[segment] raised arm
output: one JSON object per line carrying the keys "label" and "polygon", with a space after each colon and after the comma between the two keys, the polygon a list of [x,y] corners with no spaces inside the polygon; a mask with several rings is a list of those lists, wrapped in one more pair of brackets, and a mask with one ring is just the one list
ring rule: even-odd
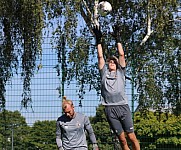
{"label": "raised arm", "polygon": [[104,66],[105,64],[105,62],[103,54],[102,45],[100,44],[97,45],[98,55],[98,66],[100,71]]}
{"label": "raised arm", "polygon": [[126,67],[125,57],[123,48],[121,43],[119,42],[118,41],[117,46],[119,57],[119,63],[122,67]]}
{"label": "raised arm", "polygon": [[120,34],[121,31],[119,26],[115,25],[114,27],[113,25],[113,34],[112,34],[116,41],[117,45],[118,52],[119,56],[119,63],[122,67],[126,67],[125,57],[123,47],[121,43],[121,32]]}
{"label": "raised arm", "polygon": [[104,56],[103,55],[103,51],[101,43],[102,34],[100,28],[97,27],[97,26],[93,28],[93,31],[95,35],[97,48],[98,54],[97,58],[98,56],[98,64],[99,70],[101,70],[105,64]]}

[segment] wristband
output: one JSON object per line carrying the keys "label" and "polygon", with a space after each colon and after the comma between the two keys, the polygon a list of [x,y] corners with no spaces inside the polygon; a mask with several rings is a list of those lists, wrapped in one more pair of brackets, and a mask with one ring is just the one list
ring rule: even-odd
{"label": "wristband", "polygon": [[101,44],[102,44],[102,38],[96,38],[96,45]]}
{"label": "wristband", "polygon": [[116,43],[121,43],[121,38],[116,38]]}

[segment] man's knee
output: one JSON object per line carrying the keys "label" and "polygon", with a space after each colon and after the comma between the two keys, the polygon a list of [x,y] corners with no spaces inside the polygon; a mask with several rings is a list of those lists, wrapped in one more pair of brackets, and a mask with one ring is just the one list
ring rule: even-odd
{"label": "man's knee", "polygon": [[122,145],[126,145],[127,143],[127,142],[124,132],[122,132],[119,137],[119,139]]}
{"label": "man's knee", "polygon": [[137,142],[137,139],[135,133],[133,132],[134,133],[129,133],[127,134],[130,141],[133,142]]}

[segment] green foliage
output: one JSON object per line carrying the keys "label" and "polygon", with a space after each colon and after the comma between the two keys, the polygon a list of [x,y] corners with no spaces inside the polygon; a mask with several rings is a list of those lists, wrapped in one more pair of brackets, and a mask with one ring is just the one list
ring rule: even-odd
{"label": "green foliage", "polygon": [[14,148],[20,147],[18,148],[23,150],[24,144],[22,144],[22,139],[24,138],[24,134],[23,136],[22,131],[26,136],[27,126],[25,118],[21,116],[20,112],[16,111],[13,112],[5,110],[4,111],[0,113],[0,144],[0,148],[5,149],[10,149],[12,136],[13,134],[14,140]]}
{"label": "green foliage", "polygon": [[[38,121],[33,124],[33,126],[27,126],[25,118],[21,116],[20,112],[16,111],[13,112],[9,111],[5,111],[0,113],[1,120],[0,121],[0,149],[11,149],[12,135],[14,139],[14,149],[19,150],[25,149],[32,150],[55,150],[56,146],[55,139],[56,121],[47,121],[49,120],[42,121]],[[134,122],[134,126],[136,135],[139,141],[140,141],[141,149],[146,150],[151,150],[172,149],[178,149],[181,145],[181,116],[177,116],[170,114],[155,112],[148,111],[144,113],[140,112],[135,112]],[[115,136],[111,131],[104,112],[104,108],[101,104],[96,111],[96,115],[90,118],[91,123],[93,127],[98,143],[100,149],[113,150],[116,146],[121,147]],[[90,140],[91,139],[87,138],[89,145],[89,150],[93,146],[90,144]]]}
{"label": "green foliage", "polygon": [[46,150],[55,150],[57,147],[55,142],[55,138],[56,122],[54,121],[38,121],[34,123],[32,127],[28,126],[27,125],[25,118],[21,116],[20,112],[16,111],[13,112],[4,110],[4,111],[0,113],[1,120],[0,121],[0,149],[11,149],[12,143],[12,135],[13,137],[13,143],[14,149],[19,150],[25,149],[32,150],[41,150],[39,149]]}
{"label": "green foliage", "polygon": [[21,74],[23,81],[23,83],[22,106],[26,107],[31,105],[31,91],[30,87],[31,81],[31,76],[33,78],[36,61],[37,56],[41,54],[41,47],[42,29],[44,25],[44,15],[42,6],[41,1],[18,0],[14,1],[14,0],[10,1],[2,0],[0,3],[0,23],[3,29],[3,37],[0,37],[3,42],[0,48],[0,58],[1,63],[0,76],[1,76],[0,81],[0,87],[1,91],[0,95],[0,99],[3,103],[3,108],[5,105],[5,96],[4,98],[5,91],[5,87],[6,83],[13,75],[13,71],[18,69],[19,64],[20,60],[22,65],[22,70]]}
{"label": "green foliage", "polygon": [[178,117],[172,114],[160,113],[156,113],[148,111],[147,113],[143,114],[139,112],[136,112],[135,115],[135,122],[134,126],[135,128],[135,132],[141,144],[142,149],[151,149],[168,148],[179,148],[181,145],[181,120],[179,115]]}
{"label": "green foliage", "polygon": [[55,135],[56,130],[55,126],[56,122],[54,121],[50,121],[46,120],[48,121],[39,121],[35,122],[33,126],[30,128],[29,133],[26,138],[25,144],[26,142],[26,147],[31,147],[31,149],[38,150],[38,149],[47,150],[52,150],[56,149],[57,145],[56,147],[55,138],[56,138]]}

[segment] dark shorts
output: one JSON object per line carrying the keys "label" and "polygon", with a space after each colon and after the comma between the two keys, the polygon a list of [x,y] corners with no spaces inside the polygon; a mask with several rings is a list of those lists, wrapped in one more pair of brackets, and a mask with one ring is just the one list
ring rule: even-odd
{"label": "dark shorts", "polygon": [[128,105],[120,105],[118,106],[106,106],[105,108],[105,112],[106,116],[111,128],[116,135],[119,136],[123,131],[129,133],[130,133],[134,132],[132,116],[130,109]]}

